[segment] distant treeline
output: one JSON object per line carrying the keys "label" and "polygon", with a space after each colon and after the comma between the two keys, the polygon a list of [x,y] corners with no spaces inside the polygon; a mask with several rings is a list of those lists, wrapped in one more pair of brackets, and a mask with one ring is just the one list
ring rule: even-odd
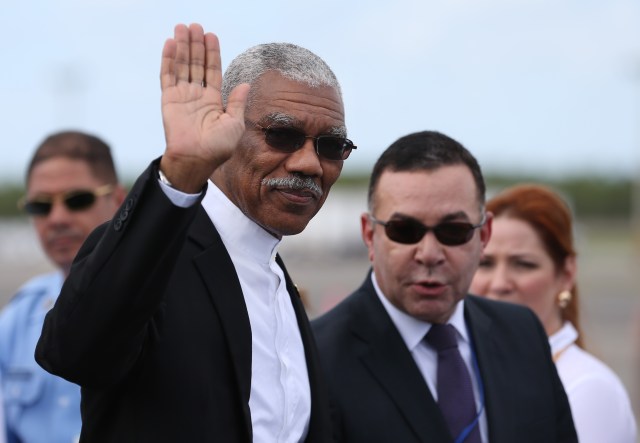
{"label": "distant treeline", "polygon": [[[629,218],[632,210],[632,199],[634,184],[630,179],[617,179],[598,177],[573,177],[562,179],[545,179],[537,177],[516,177],[497,175],[487,175],[486,178],[489,195],[515,183],[532,182],[548,185],[561,192],[569,202],[577,217],[592,218]],[[0,189],[0,217],[11,217],[21,215],[17,207],[17,202],[25,193],[24,187],[16,185],[2,185]],[[368,182],[368,176],[342,175],[334,189],[361,187],[366,187]]]}
{"label": "distant treeline", "polygon": [[632,210],[632,200],[634,189],[634,184],[630,179],[624,180],[616,180],[601,178],[584,177],[559,180],[546,180],[534,179],[524,180],[511,177],[489,177],[488,182],[490,189],[496,192],[508,186],[518,183],[528,182],[545,184],[559,191],[565,198],[571,206],[577,218],[630,218]]}
{"label": "distant treeline", "polygon": [[[562,179],[553,179],[530,176],[520,176],[494,175],[486,174],[485,178],[489,197],[503,189],[514,184],[525,183],[535,183],[547,185],[560,192],[569,203],[577,217],[584,218],[630,218],[632,210],[632,199],[634,184],[630,178],[620,179],[586,176],[575,176]],[[368,177],[362,176],[341,176],[337,186],[350,187],[367,186]]]}

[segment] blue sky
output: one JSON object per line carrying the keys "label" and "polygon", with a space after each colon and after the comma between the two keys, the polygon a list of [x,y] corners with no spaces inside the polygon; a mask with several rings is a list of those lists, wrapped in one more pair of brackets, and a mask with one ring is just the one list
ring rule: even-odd
{"label": "blue sky", "polygon": [[119,169],[127,179],[135,176],[164,149],[160,110],[159,65],[163,41],[172,35],[174,24],[197,22],[220,37],[224,67],[236,55],[253,44],[285,40],[307,47],[325,59],[337,74],[343,89],[349,135],[359,147],[345,165],[344,172],[369,171],[378,155],[395,139],[410,132],[428,129],[439,130],[460,141],[475,154],[485,171],[559,176],[584,172],[612,176],[640,175],[640,3],[636,0],[498,0],[294,1],[246,2],[138,0],[28,0],[3,5],[0,20],[3,81],[0,90],[0,121],[4,141],[0,153],[0,182],[20,180],[33,149],[49,132],[70,128],[94,132],[112,145]]}

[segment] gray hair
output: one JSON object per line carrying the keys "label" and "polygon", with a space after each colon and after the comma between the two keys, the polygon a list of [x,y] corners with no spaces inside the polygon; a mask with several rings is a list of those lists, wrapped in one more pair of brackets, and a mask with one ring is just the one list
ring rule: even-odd
{"label": "gray hair", "polygon": [[[288,43],[268,43],[251,47],[239,55],[231,62],[224,75],[221,88],[221,92],[224,104],[226,105],[230,92],[239,84],[246,83],[253,85],[262,75],[271,70],[276,71],[286,78],[295,81],[314,87],[327,86],[334,88],[342,98],[340,86],[336,77],[325,61],[311,51],[296,45]],[[249,105],[254,94],[250,91]]]}

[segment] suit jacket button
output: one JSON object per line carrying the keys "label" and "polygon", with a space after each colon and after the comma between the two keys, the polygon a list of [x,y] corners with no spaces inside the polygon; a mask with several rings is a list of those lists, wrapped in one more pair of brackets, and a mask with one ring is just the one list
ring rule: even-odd
{"label": "suit jacket button", "polygon": [[132,198],[130,198],[126,201],[124,209],[127,211],[131,210],[134,204],[134,199]]}
{"label": "suit jacket button", "polygon": [[119,231],[121,230],[123,225],[123,221],[119,218],[117,219],[115,219],[113,225],[115,231]]}

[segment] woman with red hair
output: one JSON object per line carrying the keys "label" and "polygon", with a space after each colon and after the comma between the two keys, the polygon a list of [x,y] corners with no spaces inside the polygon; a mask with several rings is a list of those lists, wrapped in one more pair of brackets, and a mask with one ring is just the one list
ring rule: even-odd
{"label": "woman with red hair", "polygon": [[526,305],[536,313],[546,330],[557,369],[568,396],[576,429],[581,443],[600,443],[605,442],[636,443],[636,424],[628,395],[618,376],[602,362],[584,350],[579,321],[578,291],[576,284],[576,253],[574,247],[571,210],[560,196],[548,188],[538,185],[520,185],[509,188],[487,202],[487,211],[494,214],[491,238],[485,250],[471,287],[471,293],[491,298]]}

